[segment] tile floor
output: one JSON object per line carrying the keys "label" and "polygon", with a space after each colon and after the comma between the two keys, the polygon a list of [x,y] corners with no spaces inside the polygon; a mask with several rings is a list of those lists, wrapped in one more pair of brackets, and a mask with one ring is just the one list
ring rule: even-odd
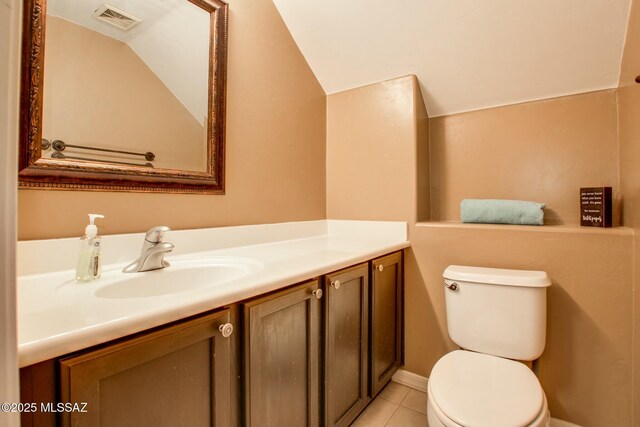
{"label": "tile floor", "polygon": [[362,414],[357,418],[351,427],[428,427],[426,412],[427,402],[426,393],[413,389],[395,382],[391,381],[378,395]]}

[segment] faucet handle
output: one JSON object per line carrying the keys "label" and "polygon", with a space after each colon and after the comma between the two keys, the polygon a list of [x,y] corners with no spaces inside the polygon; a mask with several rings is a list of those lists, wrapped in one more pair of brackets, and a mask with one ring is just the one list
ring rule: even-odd
{"label": "faucet handle", "polygon": [[150,243],[159,243],[163,241],[164,233],[172,230],[166,226],[158,226],[152,228],[147,231],[145,236],[145,240]]}

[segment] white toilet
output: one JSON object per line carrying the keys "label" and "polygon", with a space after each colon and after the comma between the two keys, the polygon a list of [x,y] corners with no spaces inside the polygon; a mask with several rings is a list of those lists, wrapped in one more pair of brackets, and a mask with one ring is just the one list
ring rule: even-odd
{"label": "white toilet", "polygon": [[547,274],[541,271],[525,271],[459,266],[451,265],[444,272],[445,292],[448,332],[453,341],[463,349],[446,354],[435,365],[429,378],[427,412],[429,427],[529,427],[548,426],[550,418],[545,394],[536,376],[527,366],[514,360],[530,361],[538,358],[544,350],[546,337],[546,288],[551,284]]}

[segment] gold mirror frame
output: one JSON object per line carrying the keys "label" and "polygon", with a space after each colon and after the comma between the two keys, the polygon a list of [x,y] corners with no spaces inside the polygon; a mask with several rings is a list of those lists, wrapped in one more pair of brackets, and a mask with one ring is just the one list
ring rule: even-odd
{"label": "gold mirror frame", "polygon": [[207,172],[200,172],[171,169],[156,169],[96,162],[76,162],[50,158],[41,158],[42,123],[46,0],[24,0],[21,76],[19,170],[18,176],[19,188],[36,189],[103,191],[194,193],[224,194],[225,118],[228,5],[220,0],[186,0],[208,12],[211,16],[209,62],[209,81],[207,147]]}

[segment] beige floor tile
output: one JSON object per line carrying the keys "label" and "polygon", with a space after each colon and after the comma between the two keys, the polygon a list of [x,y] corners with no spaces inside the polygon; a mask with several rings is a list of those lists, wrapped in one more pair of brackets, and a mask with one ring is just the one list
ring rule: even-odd
{"label": "beige floor tile", "polygon": [[399,406],[398,404],[379,398],[374,399],[374,400],[360,416],[356,420],[351,426],[354,427],[384,427]]}
{"label": "beige floor tile", "polygon": [[411,389],[408,393],[406,397],[402,400],[401,405],[405,407],[421,413],[426,414],[427,404],[427,395],[426,393]]}
{"label": "beige floor tile", "polygon": [[401,406],[399,406],[394,413],[386,425],[386,427],[428,427],[428,420],[426,415]]}
{"label": "beige floor tile", "polygon": [[395,382],[391,381],[385,387],[378,396],[386,400],[399,404],[407,395],[411,389],[410,388]]}

